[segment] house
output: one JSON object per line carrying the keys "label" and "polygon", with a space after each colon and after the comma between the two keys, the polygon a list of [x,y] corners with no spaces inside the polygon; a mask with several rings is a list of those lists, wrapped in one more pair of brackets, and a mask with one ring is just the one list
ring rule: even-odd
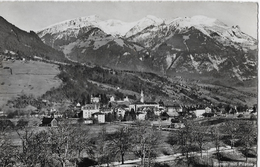
{"label": "house", "polygon": [[180,128],[184,128],[185,127],[184,123],[173,123],[174,127],[175,128],[179,129]]}
{"label": "house", "polygon": [[105,123],[105,114],[103,113],[97,112],[99,113],[96,113],[92,114],[94,118],[96,118],[98,121],[98,123]]}
{"label": "house", "polygon": [[177,104],[173,104],[175,105],[166,105],[165,108],[167,112],[179,112],[177,113],[182,112],[183,112],[183,110],[181,106]]}
{"label": "house", "polygon": [[39,125],[42,126],[46,126],[57,127],[57,123],[58,123],[56,119],[51,117],[43,117],[42,122],[43,123]]}
{"label": "house", "polygon": [[170,121],[175,120],[175,118],[179,116],[179,113],[175,110],[171,110],[167,112],[168,117],[169,116],[168,120]]}
{"label": "house", "polygon": [[81,104],[79,103],[77,103],[76,108],[81,108]]}
{"label": "house", "polygon": [[81,111],[82,109],[82,115],[84,119],[89,118],[93,117],[92,116],[92,114],[99,112],[99,105],[97,104],[87,104],[83,106],[82,105]]}
{"label": "house", "polygon": [[137,119],[140,120],[145,120],[145,118],[146,114],[144,113],[141,113],[137,114]]}
{"label": "house", "polygon": [[110,102],[115,102],[115,98],[116,97],[112,96],[111,95],[109,103]]}
{"label": "house", "polygon": [[211,113],[212,111],[212,109],[208,107],[206,107],[205,110],[206,113]]}
{"label": "house", "polygon": [[203,108],[199,108],[193,111],[197,118],[200,117],[204,117],[202,115],[207,111]]}
{"label": "house", "polygon": [[101,96],[100,95],[97,97],[93,97],[95,96],[91,95],[91,103],[99,103],[101,100]]}
{"label": "house", "polygon": [[129,100],[128,96],[126,96],[123,101],[128,102],[129,102]]}
{"label": "house", "polygon": [[124,118],[124,117],[126,110],[125,109],[120,107],[121,108],[116,108],[115,110],[118,117]]}
{"label": "house", "polygon": [[154,111],[154,113],[155,115],[160,116],[162,112],[163,114],[164,110],[164,109],[160,107],[159,109]]}

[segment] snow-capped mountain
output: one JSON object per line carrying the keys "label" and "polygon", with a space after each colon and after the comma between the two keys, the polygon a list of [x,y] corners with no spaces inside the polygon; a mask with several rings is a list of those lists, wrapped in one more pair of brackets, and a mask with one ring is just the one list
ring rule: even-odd
{"label": "snow-capped mountain", "polygon": [[203,16],[181,17],[166,20],[152,16],[148,16],[136,22],[128,23],[116,20],[109,20],[105,21],[101,20],[96,16],[90,16],[62,22],[38,32],[38,34],[45,43],[59,50],[63,51],[66,56],[74,61],[87,62],[108,66],[112,68],[116,68],[154,72],[160,72],[164,74],[181,73],[185,72],[202,75],[207,75],[224,76],[230,78],[235,78],[242,81],[254,78],[257,73],[257,41],[240,30],[239,26],[234,26],[230,27],[216,19]]}
{"label": "snow-capped mountain", "polygon": [[[116,36],[124,36],[135,24],[136,26],[136,22],[129,23],[120,21],[121,20],[114,20],[112,19],[104,21],[99,18],[99,16],[93,15],[91,16],[78,18],[61,22],[54,25],[52,25],[46,28],[38,33],[41,38],[47,34],[55,34],[60,33],[65,36],[77,36],[79,33],[80,29],[84,28],[85,27],[95,27],[99,28],[106,33],[109,34]],[[61,36],[58,37],[61,38]]]}

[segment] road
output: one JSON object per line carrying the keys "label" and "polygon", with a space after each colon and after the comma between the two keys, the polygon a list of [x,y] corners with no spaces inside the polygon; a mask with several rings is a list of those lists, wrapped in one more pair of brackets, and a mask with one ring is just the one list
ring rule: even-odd
{"label": "road", "polygon": [[[136,167],[140,164],[141,160],[140,157],[139,159],[131,160],[126,160],[124,165],[120,165],[122,164],[119,162],[113,162],[110,164],[111,166],[120,167]],[[172,161],[177,159],[181,159],[185,157],[180,154],[182,153],[177,153],[173,155],[166,155],[157,157],[154,161],[157,162],[163,162]],[[209,154],[215,153],[216,151],[216,149],[215,148],[211,148],[207,150],[204,150],[202,154],[203,156],[207,156]],[[231,152],[234,150],[229,146],[225,146],[227,147],[220,147],[220,151],[223,152]],[[239,162],[231,162],[227,164],[222,164],[222,166],[228,165],[233,166],[237,166]],[[190,155],[200,156],[200,152],[191,152]],[[247,163],[247,165],[252,166],[253,166],[253,163]],[[104,164],[100,166],[106,166],[108,165]],[[220,164],[216,164],[217,167]],[[214,165],[215,167],[215,164]]]}

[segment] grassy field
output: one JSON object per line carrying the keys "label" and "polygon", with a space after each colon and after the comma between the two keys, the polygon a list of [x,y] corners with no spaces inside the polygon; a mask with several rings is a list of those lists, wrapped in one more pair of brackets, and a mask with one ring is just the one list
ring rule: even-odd
{"label": "grassy field", "polygon": [[2,61],[3,67],[4,68],[0,68],[0,107],[5,104],[9,100],[18,95],[23,93],[26,94],[31,94],[36,97],[42,95],[53,87],[57,87],[61,84],[61,80],[55,77],[60,72],[57,65],[34,61],[30,61],[26,62],[22,61],[14,61],[16,62],[8,61]]}

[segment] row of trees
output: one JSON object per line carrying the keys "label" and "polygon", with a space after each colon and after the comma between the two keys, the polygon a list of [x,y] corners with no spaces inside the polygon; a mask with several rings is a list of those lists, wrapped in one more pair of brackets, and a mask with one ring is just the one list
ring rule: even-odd
{"label": "row of trees", "polygon": [[246,162],[247,160],[248,154],[252,148],[257,142],[257,131],[255,126],[252,121],[242,121],[232,120],[225,122],[219,126],[202,126],[199,124],[192,121],[186,121],[184,128],[177,131],[172,132],[168,137],[168,143],[174,146],[178,146],[179,150],[186,158],[188,166],[191,162],[192,158],[191,157],[191,153],[195,151],[199,151],[201,158],[204,150],[207,143],[212,142],[216,150],[217,159],[219,160],[221,157],[220,151],[221,151],[220,147],[225,143],[230,145],[234,151],[234,146],[239,146],[244,153],[246,157]]}
{"label": "row of trees", "polygon": [[121,127],[112,132],[108,132],[105,127],[102,127],[99,132],[95,132],[81,125],[82,124],[72,125],[66,121],[59,124],[57,128],[50,128],[36,131],[21,126],[15,128],[21,142],[20,146],[14,146],[8,135],[11,132],[7,129],[1,129],[0,152],[0,166],[16,165],[21,166],[61,166],[72,165],[77,166],[83,162],[83,157],[86,157],[93,162],[92,164],[88,163],[84,165],[98,165],[105,164],[109,165],[112,161],[116,161],[120,158],[121,163],[124,164],[126,155],[132,153],[136,156],[142,159],[142,166],[151,164],[154,156],[155,158],[155,149],[159,141],[159,132],[153,129],[148,122],[136,122],[135,127]]}

